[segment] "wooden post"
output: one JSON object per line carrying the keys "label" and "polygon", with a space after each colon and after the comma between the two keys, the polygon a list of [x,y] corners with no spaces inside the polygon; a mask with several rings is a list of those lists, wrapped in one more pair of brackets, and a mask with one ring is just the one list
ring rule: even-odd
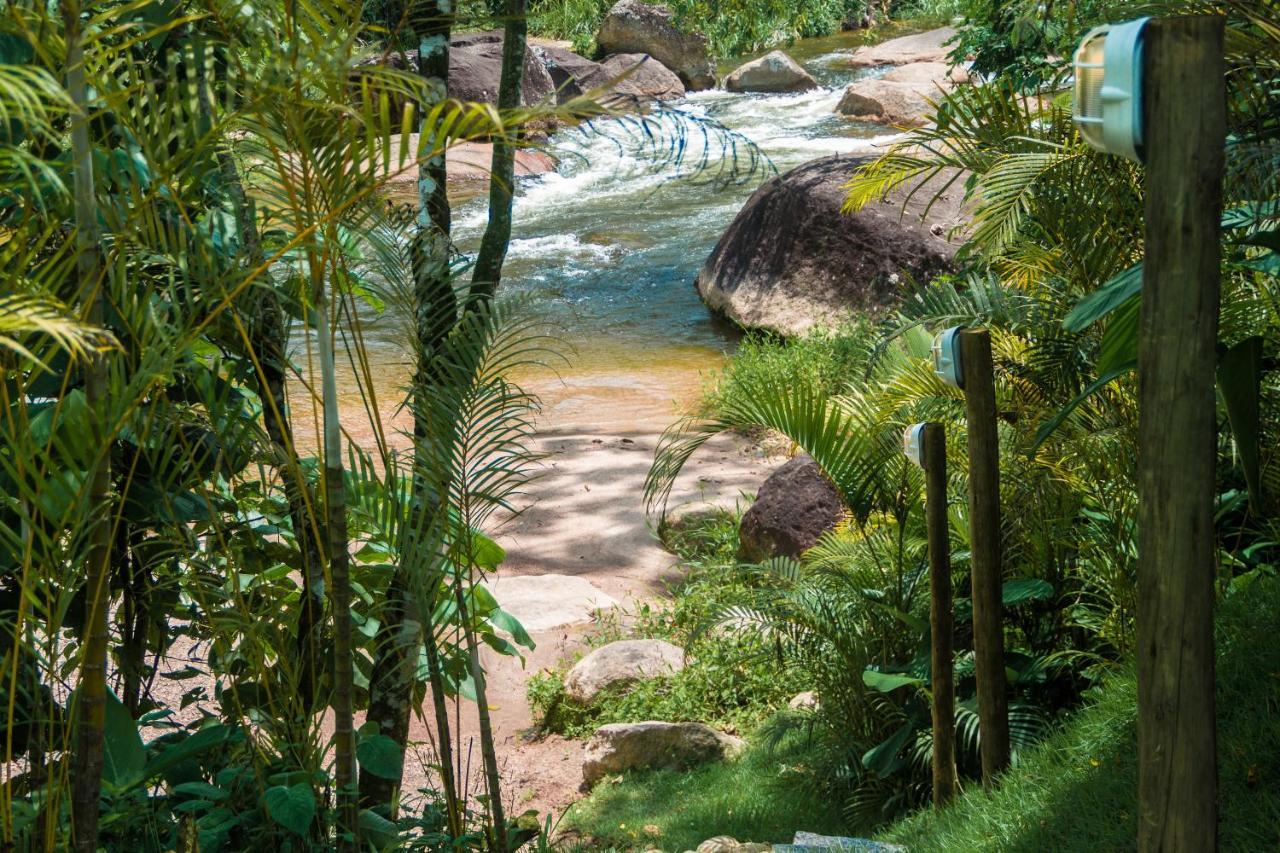
{"label": "wooden post", "polygon": [[1009,766],[1010,756],[1005,669],[1003,648],[1000,496],[999,485],[999,445],[990,334],[984,329],[964,329],[959,334],[960,359],[966,403],[969,468],[969,499],[972,601],[977,692],[983,780],[988,786]]}
{"label": "wooden post", "polygon": [[1217,849],[1217,795],[1213,620],[1215,553],[1213,514],[1216,452],[1215,351],[1219,305],[1220,223],[1225,130],[1224,20],[1219,15],[1151,21],[1145,35],[1146,234],[1139,344],[1138,561],[1137,641],[1140,851],[1211,851]]}
{"label": "wooden post", "polygon": [[926,484],[926,503],[925,507],[930,577],[931,667],[933,755],[932,763],[934,808],[940,808],[954,797],[956,788],[953,635],[953,610],[948,513],[945,428],[939,423],[926,423],[921,434],[921,458]]}

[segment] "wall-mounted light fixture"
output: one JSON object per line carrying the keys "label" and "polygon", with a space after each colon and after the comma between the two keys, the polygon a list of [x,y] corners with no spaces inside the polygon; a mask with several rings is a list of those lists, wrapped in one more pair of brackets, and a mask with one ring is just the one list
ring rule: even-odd
{"label": "wall-mounted light fixture", "polygon": [[1143,162],[1142,80],[1143,34],[1148,18],[1140,18],[1125,23],[1096,27],[1086,34],[1074,56],[1074,75],[1073,118],[1086,142],[1095,149],[1139,162]]}
{"label": "wall-mounted light fixture", "polygon": [[903,433],[903,453],[914,464],[923,468],[923,444],[922,440],[925,423],[918,423],[906,427]]}
{"label": "wall-mounted light fixture", "polygon": [[945,383],[956,388],[963,388],[963,376],[960,353],[959,340],[959,334],[964,327],[953,327],[945,330],[935,337],[932,348],[935,374]]}

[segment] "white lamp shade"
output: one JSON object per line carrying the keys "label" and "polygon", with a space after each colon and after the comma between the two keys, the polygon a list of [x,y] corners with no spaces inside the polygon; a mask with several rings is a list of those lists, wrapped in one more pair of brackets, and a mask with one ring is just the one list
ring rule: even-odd
{"label": "white lamp shade", "polygon": [[1141,162],[1143,158],[1142,107],[1142,34],[1148,19],[1141,18],[1120,24],[1096,27],[1085,36],[1075,54],[1073,60],[1075,79],[1073,105],[1073,118],[1086,142],[1095,149]]}
{"label": "white lamp shade", "polygon": [[903,435],[903,453],[912,462],[918,466],[923,467],[922,446],[922,436],[925,423],[916,423],[905,428]]}
{"label": "white lamp shade", "polygon": [[953,387],[963,388],[963,376],[959,345],[959,334],[963,327],[953,327],[945,330],[935,337],[932,348],[935,374],[947,384]]}

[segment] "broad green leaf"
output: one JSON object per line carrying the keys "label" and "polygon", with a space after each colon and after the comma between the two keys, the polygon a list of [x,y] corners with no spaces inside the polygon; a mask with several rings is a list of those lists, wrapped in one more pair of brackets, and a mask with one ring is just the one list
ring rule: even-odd
{"label": "broad green leaf", "polygon": [[487,571],[495,571],[505,559],[505,550],[490,538],[479,531],[472,531],[472,558],[476,566]]}
{"label": "broad green leaf", "polygon": [[395,849],[399,841],[399,830],[393,822],[371,810],[362,810],[359,816],[359,831],[361,838],[378,850]]}
{"label": "broad green leaf", "polygon": [[1230,349],[1221,357],[1217,370],[1217,383],[1228,417],[1236,448],[1248,487],[1250,504],[1256,512],[1261,510],[1262,485],[1261,464],[1261,394],[1263,347],[1263,337],[1255,336],[1245,340]]}
{"label": "broad green leaf", "polygon": [[1095,368],[1100,375],[1109,373],[1121,365],[1137,361],[1138,353],[1139,319],[1141,304],[1141,295],[1135,295],[1122,305],[1118,307],[1109,321],[1103,335]]}
{"label": "broad green leaf", "polygon": [[1063,321],[1063,326],[1068,332],[1078,333],[1113,312],[1130,299],[1140,293],[1142,284],[1142,263],[1123,271],[1105,283],[1095,291],[1079,301]]}
{"label": "broad green leaf", "polygon": [[106,699],[103,735],[103,781],[115,789],[124,788],[142,779],[146,763],[146,752],[135,722],[127,710],[114,693],[108,690]]}
{"label": "broad green leaf", "polygon": [[489,622],[496,628],[507,632],[517,644],[531,650],[537,646],[521,623],[512,615],[499,607],[488,615]]}
{"label": "broad green leaf", "polygon": [[1053,596],[1053,588],[1049,583],[1041,579],[1033,578],[1025,578],[1007,581],[1002,586],[1002,602],[1005,607],[1014,607],[1028,602],[1048,600]]}
{"label": "broad green leaf", "polygon": [[861,760],[864,767],[883,779],[899,768],[903,762],[898,755],[913,734],[913,724],[909,719],[906,723],[885,741],[869,750],[863,755]]}
{"label": "broad green leaf", "polygon": [[269,816],[278,824],[299,835],[306,835],[315,816],[316,805],[311,786],[305,783],[300,783],[289,786],[279,785],[267,789],[263,795],[263,803]]}
{"label": "broad green leaf", "polygon": [[393,739],[385,735],[378,734],[367,737],[362,737],[356,749],[356,756],[361,769],[381,778],[399,780],[402,774],[403,760],[401,749]]}
{"label": "broad green leaf", "polygon": [[882,693],[888,693],[905,686],[922,685],[921,679],[909,675],[894,673],[888,673],[869,669],[862,672],[862,680],[867,687]]}

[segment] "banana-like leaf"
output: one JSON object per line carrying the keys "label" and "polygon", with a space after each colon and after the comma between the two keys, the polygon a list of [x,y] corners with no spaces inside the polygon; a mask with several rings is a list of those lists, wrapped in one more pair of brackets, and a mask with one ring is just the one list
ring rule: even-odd
{"label": "banana-like leaf", "polygon": [[1218,389],[1226,409],[1236,448],[1248,487],[1250,504],[1255,511],[1260,511],[1262,506],[1261,439],[1261,395],[1263,337],[1255,336],[1246,339],[1226,351],[1221,358],[1217,370]]}

